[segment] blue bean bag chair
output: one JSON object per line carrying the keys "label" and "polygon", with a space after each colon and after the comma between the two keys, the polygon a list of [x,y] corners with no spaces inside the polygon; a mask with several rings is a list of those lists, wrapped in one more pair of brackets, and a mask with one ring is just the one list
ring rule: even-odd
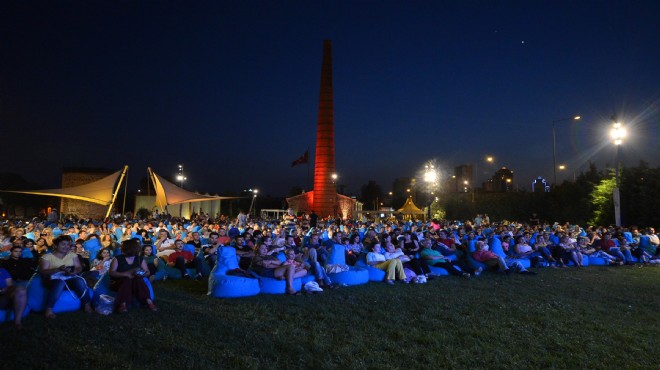
{"label": "blue bean bag chair", "polygon": [[[583,261],[588,261],[588,265],[591,266],[607,266],[609,265],[608,261],[604,258],[600,257],[587,257],[589,258],[584,258]],[[584,264],[587,265],[587,263]]]}
{"label": "blue bean bag chair", "polygon": [[429,266],[429,268],[431,271],[431,273],[437,276],[448,276],[449,274],[447,270],[445,268],[433,266]]}
{"label": "blue bean bag chair", "polygon": [[167,275],[165,268],[166,267],[166,263],[161,259],[158,260],[158,265],[156,269],[157,269],[155,274],[153,274],[154,277],[154,281],[161,281],[165,279]]}
{"label": "blue bean bag chair", "polygon": [[653,255],[655,255],[657,251],[657,247],[653,246],[650,241],[650,237],[647,235],[642,235],[640,238],[639,246],[645,251]]}
{"label": "blue bean bag chair", "polygon": [[119,228],[116,228],[114,233],[115,239],[118,243],[119,242],[121,241],[123,236],[123,232],[121,228],[117,227]]}
{"label": "blue bean bag chair", "polygon": [[624,237],[628,244],[632,244],[633,242],[633,240],[632,233],[627,231],[623,233]]}
{"label": "blue bean bag chair", "polygon": [[96,238],[85,241],[83,244],[83,247],[89,254],[91,260],[92,260],[97,257],[98,252],[102,247],[102,246],[97,238]]}
{"label": "blue bean bag chair", "polygon": [[[45,310],[48,290],[47,290],[42,283],[42,278],[40,274],[36,272],[27,284],[27,299],[28,305],[32,311],[41,312]],[[59,313],[79,310],[81,307],[81,300],[65,288],[53,308],[53,313]],[[91,292],[86,293],[90,294]]]}
{"label": "blue bean bag chair", "polygon": [[380,282],[384,281],[386,276],[386,272],[377,268],[370,266],[366,263],[366,256],[362,254],[354,266],[358,267],[363,268],[367,270],[369,275],[369,281]]}
{"label": "blue bean bag chair", "polygon": [[238,268],[238,260],[235,248],[231,247],[220,247],[218,254],[218,262],[210,274],[208,281],[208,295],[218,298],[232,298],[252,296],[259,294],[260,290],[259,280],[255,278],[250,278],[238,276],[227,275],[226,271]]}
{"label": "blue bean bag chair", "polygon": [[481,262],[477,261],[473,259],[472,254],[476,249],[476,240],[471,240],[468,244],[468,248],[467,259],[469,264],[475,269],[482,268],[484,272],[488,269],[487,265]]}
{"label": "blue bean bag chair", "polygon": [[[502,245],[498,235],[495,235],[490,241],[489,245],[489,249],[494,253],[501,257],[506,258],[506,255],[502,247]],[[525,269],[530,268],[532,262],[527,258],[507,258],[506,261],[509,262],[519,262]]]}
{"label": "blue bean bag chair", "polygon": [[23,248],[21,256],[21,258],[34,258],[32,251],[28,248]]}
{"label": "blue bean bag chair", "polygon": [[[282,294],[286,293],[286,281],[267,277],[259,276],[258,279],[260,288],[260,292],[264,294]],[[293,288],[298,291],[301,291],[305,283],[315,280],[315,276],[309,273],[305,276],[293,279]]]}
{"label": "blue bean bag chair", "polygon": [[[93,290],[94,294],[93,302],[94,306],[102,294],[108,295],[116,298],[116,292],[110,289],[110,278],[109,273],[105,272],[101,277],[94,286]],[[147,277],[143,277],[143,281],[144,280],[149,290],[150,294],[150,299],[153,301],[155,297],[152,285]],[[134,299],[132,305],[135,306],[140,306],[140,302],[136,299]]]}
{"label": "blue bean bag chair", "polygon": [[[344,285],[359,285],[369,283],[370,275],[366,268],[355,266],[350,266],[348,271],[328,274],[333,283]],[[330,264],[337,264],[346,265],[345,256],[345,247],[340,244],[334,244],[330,251],[327,263]]]}

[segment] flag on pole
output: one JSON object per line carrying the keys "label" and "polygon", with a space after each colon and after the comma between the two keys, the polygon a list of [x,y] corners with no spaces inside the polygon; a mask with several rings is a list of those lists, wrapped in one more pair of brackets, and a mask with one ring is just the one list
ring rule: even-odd
{"label": "flag on pole", "polygon": [[303,155],[294,161],[293,161],[291,166],[293,167],[299,164],[301,164],[308,163],[309,159],[309,150],[307,150]]}

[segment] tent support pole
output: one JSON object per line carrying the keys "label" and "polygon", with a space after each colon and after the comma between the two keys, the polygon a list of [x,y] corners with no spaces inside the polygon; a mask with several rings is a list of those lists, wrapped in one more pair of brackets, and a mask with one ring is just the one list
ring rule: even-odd
{"label": "tent support pole", "polygon": [[126,174],[128,169],[128,165],[125,165],[120,177],[119,181],[117,183],[117,187],[116,187],[114,192],[113,193],[113,197],[111,202],[106,213],[105,218],[108,218],[110,214],[115,201],[118,193],[119,189],[121,186],[123,179]]}

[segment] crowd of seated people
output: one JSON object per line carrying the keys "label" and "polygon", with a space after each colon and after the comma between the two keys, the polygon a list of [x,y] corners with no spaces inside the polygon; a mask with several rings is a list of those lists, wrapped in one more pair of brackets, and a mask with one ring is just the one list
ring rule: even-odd
{"label": "crowd of seated people", "polygon": [[[532,225],[515,222],[492,223],[484,218],[464,222],[437,220],[430,222],[391,220],[368,221],[345,220],[329,220],[312,227],[307,219],[284,222],[246,219],[240,226],[238,220],[202,216],[192,220],[165,219],[92,221],[88,220],[64,220],[50,223],[37,219],[29,221],[5,221],[0,228],[0,265],[12,280],[1,291],[2,309],[22,305],[22,295],[28,280],[37,269],[49,291],[46,307],[46,316],[55,317],[52,308],[63,288],[74,292],[80,297],[84,311],[91,311],[91,288],[105,273],[110,275],[112,288],[120,293],[116,311],[126,313],[128,300],[131,295],[153,311],[157,310],[152,300],[146,297],[142,279],[134,279],[138,270],[153,283],[157,272],[166,266],[178,270],[183,278],[202,280],[205,274],[218,263],[218,250],[224,247],[235,248],[240,270],[252,270],[256,275],[285,280],[287,294],[300,294],[293,288],[293,279],[311,273],[320,286],[337,289],[325,269],[332,249],[341,244],[347,265],[371,266],[386,272],[385,282],[392,285],[395,280],[412,281],[406,274],[406,269],[418,276],[434,277],[430,267],[442,267],[452,275],[463,277],[479,275],[483,269],[507,273],[535,274],[516,261],[527,258],[531,265],[563,268],[570,266],[582,267],[588,258],[601,258],[608,266],[631,265],[642,266],[660,263],[659,239],[653,228],[630,228],[549,224]],[[66,276],[82,276],[86,279],[49,279],[54,274]],[[490,249],[494,237],[501,242],[501,253]],[[96,245],[92,255],[87,243]],[[190,269],[195,269],[195,276],[189,276]]]}

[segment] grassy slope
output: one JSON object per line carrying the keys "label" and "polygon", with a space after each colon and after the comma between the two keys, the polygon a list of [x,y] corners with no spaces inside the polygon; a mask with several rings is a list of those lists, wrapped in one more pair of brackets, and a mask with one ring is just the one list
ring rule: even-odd
{"label": "grassy slope", "polygon": [[[591,267],[586,269],[541,270],[536,277],[489,275],[470,280],[446,277],[418,286],[374,284],[346,288],[317,295],[296,297],[263,295],[244,299],[222,300],[206,297],[204,283],[168,280],[156,286],[157,302],[162,311],[154,315],[144,309],[134,309],[127,315],[86,315],[81,312],[62,314],[55,320],[49,321],[39,314],[29,315],[24,332],[17,333],[9,324],[0,325],[0,337],[4,338],[0,358],[19,367],[36,368],[52,361],[62,368],[66,359],[105,368],[338,368],[631,368],[658,368],[660,360],[656,353],[660,334],[659,292],[660,268],[611,268]],[[9,353],[15,351],[22,353],[20,359]]]}

